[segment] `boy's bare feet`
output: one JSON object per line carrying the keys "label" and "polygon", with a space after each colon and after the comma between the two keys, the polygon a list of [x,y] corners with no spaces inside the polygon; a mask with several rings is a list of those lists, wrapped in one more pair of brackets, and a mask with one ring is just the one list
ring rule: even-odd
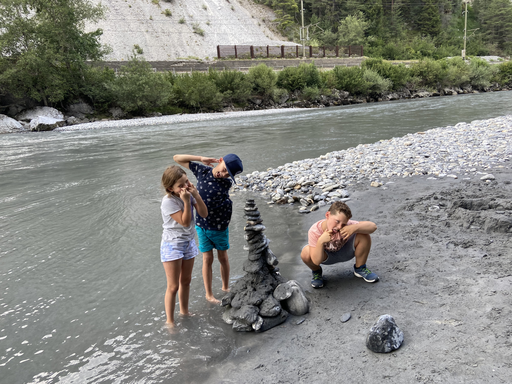
{"label": "boy's bare feet", "polygon": [[220,300],[219,300],[212,296],[210,297],[206,296],[207,301],[209,301],[211,303],[216,304],[220,304]]}

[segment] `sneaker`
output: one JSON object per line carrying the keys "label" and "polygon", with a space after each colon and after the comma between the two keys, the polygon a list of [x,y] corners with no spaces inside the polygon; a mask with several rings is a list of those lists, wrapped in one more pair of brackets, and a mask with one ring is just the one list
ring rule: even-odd
{"label": "sneaker", "polygon": [[315,288],[322,288],[324,285],[324,283],[322,275],[322,269],[320,268],[319,270],[315,271],[312,272],[313,276],[311,283],[312,287]]}
{"label": "sneaker", "polygon": [[367,265],[360,266],[362,267],[356,268],[354,265],[354,275],[357,277],[363,278],[366,282],[372,283],[378,281],[379,279],[378,275],[370,271],[366,266]]}

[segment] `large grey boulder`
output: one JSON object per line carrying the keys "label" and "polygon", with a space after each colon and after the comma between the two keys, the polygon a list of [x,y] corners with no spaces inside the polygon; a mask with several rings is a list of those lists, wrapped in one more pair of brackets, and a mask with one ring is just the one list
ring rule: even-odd
{"label": "large grey boulder", "polygon": [[286,283],[291,287],[292,293],[290,297],[286,299],[282,302],[282,306],[291,314],[297,316],[301,316],[309,312],[309,302],[302,288],[296,280],[290,280]]}
{"label": "large grey boulder", "polygon": [[30,121],[29,127],[31,131],[50,131],[56,128],[61,127],[66,125],[66,123],[63,119],[59,119],[48,117],[43,116],[39,116]]}
{"label": "large grey boulder", "polygon": [[34,108],[24,111],[17,115],[16,118],[18,120],[29,122],[41,116],[55,119],[59,120],[64,120],[64,117],[62,113],[56,109],[51,107],[39,106]]}
{"label": "large grey boulder", "polygon": [[83,119],[88,115],[89,115],[95,112],[94,111],[92,107],[88,104],[82,101],[79,101],[79,102],[69,105],[67,109],[67,115],[77,117],[75,118]]}
{"label": "large grey boulder", "polygon": [[399,329],[391,315],[387,314],[380,317],[375,325],[371,328],[366,341],[367,347],[374,352],[379,353],[387,353],[397,349],[400,347],[404,339],[403,332]]}
{"label": "large grey boulder", "polygon": [[21,123],[16,120],[5,115],[0,114],[0,134],[5,133],[13,133],[23,131],[24,129]]}

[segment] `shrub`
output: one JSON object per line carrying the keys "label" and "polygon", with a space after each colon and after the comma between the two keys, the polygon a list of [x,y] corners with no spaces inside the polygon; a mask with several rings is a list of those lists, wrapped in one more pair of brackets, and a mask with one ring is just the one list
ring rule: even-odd
{"label": "shrub", "polygon": [[470,69],[466,62],[462,58],[456,57],[458,58],[446,59],[442,60],[441,63],[445,71],[445,75],[442,81],[442,86],[454,87],[462,87],[470,83],[470,79],[469,75]]}
{"label": "shrub", "polygon": [[115,81],[116,76],[113,69],[107,68],[89,67],[84,73],[84,84],[81,90],[81,95],[87,100],[91,102],[95,110],[102,112],[107,111],[114,103],[116,96],[112,90],[107,85]]}
{"label": "shrub", "polygon": [[419,86],[434,88],[436,89],[441,85],[442,81],[445,76],[445,71],[442,66],[440,62],[430,59],[424,59],[419,62],[412,65],[410,69],[411,76],[421,79]]}
{"label": "shrub", "polygon": [[353,66],[355,67],[334,67],[333,72],[335,79],[335,86],[337,89],[346,91],[354,95],[359,95],[367,93],[367,89],[364,78],[364,68]]}
{"label": "shrub", "polygon": [[172,13],[170,9],[166,9],[161,13],[163,14],[167,17],[171,17],[172,15]]}
{"label": "shrub", "polygon": [[393,83],[390,79],[386,79],[380,75],[376,71],[369,69],[365,69],[363,74],[363,78],[366,84],[368,94],[381,94],[387,91],[392,88]]}
{"label": "shrub", "polygon": [[250,68],[248,73],[247,78],[251,85],[254,92],[259,95],[267,98],[271,96],[274,88],[275,88],[277,80],[277,76],[275,72],[264,64],[261,64]]}
{"label": "shrub", "polygon": [[503,85],[510,84],[512,83],[512,61],[511,61],[500,64],[498,67],[498,71],[496,75],[496,81]]}
{"label": "shrub", "polygon": [[174,80],[173,90],[179,104],[187,108],[199,109],[200,111],[207,110],[217,110],[220,108],[222,100],[222,95],[218,90],[214,82],[210,79],[208,73],[192,72],[191,76],[188,74],[176,76]]}
{"label": "shrub", "polygon": [[499,69],[491,65],[485,60],[476,58],[472,58],[469,64],[469,79],[470,83],[474,88],[478,89],[482,89],[491,86],[491,81],[496,73],[500,70]]}
{"label": "shrub", "polygon": [[239,104],[244,104],[250,95],[252,90],[252,85],[249,81],[244,73],[234,70],[228,70],[220,71],[210,70],[209,75],[210,79],[214,82],[218,89],[222,94],[224,101]]}
{"label": "shrub", "polygon": [[142,59],[133,56],[128,64],[120,68],[119,73],[113,82],[109,83],[108,87],[116,96],[116,102],[125,112],[144,115],[148,112],[156,110],[167,103],[172,95],[172,88],[171,83],[167,82],[164,74],[154,72],[149,63]]}
{"label": "shrub", "polygon": [[204,30],[200,28],[199,24],[197,23],[193,23],[192,28],[193,28],[193,32],[200,35],[200,36],[204,36]]}
{"label": "shrub", "polygon": [[397,90],[405,86],[405,85],[409,80],[410,76],[408,68],[402,64],[394,65],[381,59],[368,59],[363,62],[362,67],[370,69],[376,72],[381,76],[386,79],[390,80],[392,84],[392,89]]}
{"label": "shrub", "polygon": [[277,84],[278,86],[286,89],[291,92],[303,89],[306,87],[318,87],[322,85],[322,81],[320,73],[315,65],[302,63],[297,67],[287,67],[280,71],[277,78]]}
{"label": "shrub", "polygon": [[302,97],[304,100],[314,102],[319,100],[320,95],[320,91],[318,87],[314,86],[315,87],[306,87],[304,88],[302,93]]}
{"label": "shrub", "polygon": [[180,23],[178,24],[184,24],[185,22],[185,21],[184,17],[181,17],[178,22]]}

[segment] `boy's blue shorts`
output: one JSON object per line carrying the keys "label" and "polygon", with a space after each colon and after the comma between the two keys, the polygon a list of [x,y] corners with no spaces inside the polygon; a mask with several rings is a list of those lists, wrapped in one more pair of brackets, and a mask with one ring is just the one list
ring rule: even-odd
{"label": "boy's blue shorts", "polygon": [[195,228],[198,235],[199,243],[199,250],[202,252],[207,252],[215,248],[215,249],[223,251],[229,249],[229,228],[220,231],[216,230],[210,230],[204,229],[196,225]]}

